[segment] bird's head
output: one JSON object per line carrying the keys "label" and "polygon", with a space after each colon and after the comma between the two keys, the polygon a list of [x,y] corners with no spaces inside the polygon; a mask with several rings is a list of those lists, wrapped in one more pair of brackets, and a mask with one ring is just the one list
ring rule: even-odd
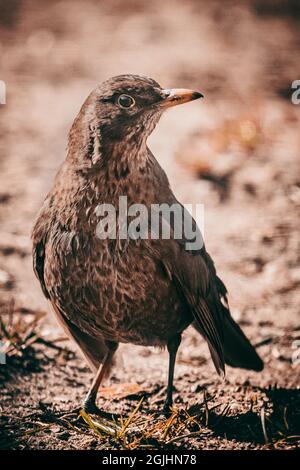
{"label": "bird's head", "polygon": [[109,79],[101,84],[92,92],[83,105],[79,114],[73,125],[73,134],[78,134],[79,127],[87,126],[91,132],[98,136],[103,147],[119,146],[140,147],[151,133],[165,110],[173,106],[204,97],[200,92],[186,89],[164,89],[153,79],[146,77],[134,75],[121,75]]}
{"label": "bird's head", "polygon": [[147,137],[152,131],[159,119],[163,111],[169,107],[202,97],[202,93],[184,89],[162,89],[158,83],[150,78],[132,75],[121,75],[108,80],[101,85],[95,90],[93,99],[95,104],[95,110],[100,127],[101,135],[106,135],[111,139],[115,140],[124,139],[135,137],[137,141],[140,135]]}

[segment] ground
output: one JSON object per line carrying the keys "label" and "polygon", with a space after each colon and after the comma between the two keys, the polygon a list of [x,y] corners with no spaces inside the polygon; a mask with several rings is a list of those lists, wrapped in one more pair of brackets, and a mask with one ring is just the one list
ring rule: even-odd
{"label": "ground", "polygon": [[[238,449],[297,448],[300,442],[300,323],[299,306],[300,284],[300,243],[299,220],[300,198],[300,107],[291,102],[291,83],[300,77],[296,75],[300,57],[299,9],[297,2],[285,0],[258,2],[186,1],[149,2],[119,1],[59,1],[45,2],[13,0],[1,3],[0,36],[1,80],[5,81],[7,89],[6,105],[0,105],[0,294],[2,351],[6,352],[6,364],[0,365],[1,397],[0,447],[16,449],[92,449],[141,448]],[[164,396],[167,371],[167,352],[128,345],[122,346],[109,384],[99,395],[99,406],[108,412],[118,413],[112,422],[79,414],[81,401],[92,379],[92,375],[81,357],[56,323],[32,273],[30,231],[39,207],[64,156],[68,130],[85,97],[99,81],[120,73],[137,73],[151,76],[166,87],[186,87],[198,89],[204,93],[205,99],[170,111],[162,120],[148,143],[166,172],[178,198],[185,203],[203,203],[205,211],[205,242],[220,275],[229,289],[232,314],[255,344],[265,363],[264,372],[256,373],[228,368],[225,382],[214,371],[205,342],[190,328],[185,333],[176,364],[174,411],[169,419],[160,414]]]}

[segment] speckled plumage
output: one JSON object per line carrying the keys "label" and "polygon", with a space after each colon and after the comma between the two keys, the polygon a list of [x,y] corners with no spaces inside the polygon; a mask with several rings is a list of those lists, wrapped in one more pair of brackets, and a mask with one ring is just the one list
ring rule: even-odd
{"label": "speckled plumage", "polygon": [[[80,346],[92,366],[96,368],[103,362],[110,344],[131,343],[142,345],[167,346],[192,322],[207,341],[217,370],[223,372],[225,361],[231,365],[261,370],[261,360],[239,328],[232,320],[228,309],[224,284],[217,276],[212,262],[204,247],[196,252],[187,252],[183,242],[174,239],[168,240],[101,240],[96,236],[97,218],[96,209],[99,204],[108,203],[117,207],[119,196],[127,195],[129,207],[133,202],[147,205],[178,202],[172,192],[166,175],[146,145],[146,141],[162,114],[165,97],[161,88],[154,80],[136,76],[120,76],[109,80],[92,92],[82,107],[70,131],[67,157],[56,177],[53,188],[46,198],[33,231],[33,248],[34,268],[43,290],[63,325]],[[123,93],[134,97],[135,103],[133,109],[120,109],[116,100]]]}

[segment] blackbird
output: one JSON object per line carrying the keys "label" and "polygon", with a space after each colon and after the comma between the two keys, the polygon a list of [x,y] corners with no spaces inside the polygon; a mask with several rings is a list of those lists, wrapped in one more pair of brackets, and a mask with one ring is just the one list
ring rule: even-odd
{"label": "blackbird", "polygon": [[169,354],[169,367],[167,393],[164,409],[167,413],[172,403],[173,376],[177,350],[181,341],[181,333],[192,324],[207,342],[216,371],[224,376],[226,365],[259,371],[263,370],[263,362],[240,328],[231,317],[228,305],[226,287],[218,276],[213,262],[202,243],[194,250],[187,244],[187,236],[175,237],[174,217],[169,219],[170,237],[121,237],[119,227],[114,236],[98,236],[99,217],[96,209],[105,204],[118,208],[120,196],[127,196],[127,205],[142,204],[147,208],[154,204],[180,205],[171,190],[167,176],[147,146],[147,140],[165,110],[173,106],[203,97],[200,92],[183,89],[163,89],[154,79],[133,75],[122,75],[109,79],[96,88],[85,101],[70,130],[66,158],[55,179],[53,187],[44,201],[33,230],[33,267],[45,296],[50,302],[57,317],[68,334],[79,346],[95,374],[95,378],[84,402],[84,409],[89,412],[99,412],[96,403],[96,395],[103,378],[107,376],[113,364],[113,357],[119,343],[132,343],[137,345],[167,347]]}

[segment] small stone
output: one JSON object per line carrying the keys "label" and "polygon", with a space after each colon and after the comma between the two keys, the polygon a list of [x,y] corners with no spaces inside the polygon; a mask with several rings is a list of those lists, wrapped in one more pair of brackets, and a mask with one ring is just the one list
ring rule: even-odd
{"label": "small stone", "polygon": [[64,431],[60,433],[56,436],[61,440],[64,440],[65,441],[69,439],[70,435],[70,433],[68,431]]}

